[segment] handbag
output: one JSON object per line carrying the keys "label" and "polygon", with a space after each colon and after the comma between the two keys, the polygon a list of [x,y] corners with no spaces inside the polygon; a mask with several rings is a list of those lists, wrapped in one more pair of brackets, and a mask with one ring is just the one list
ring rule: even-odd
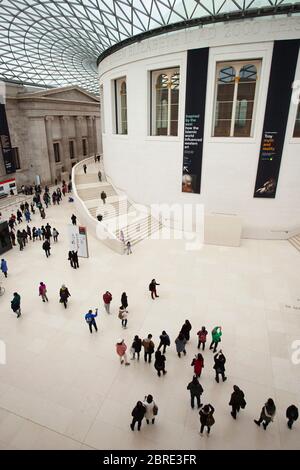
{"label": "handbag", "polygon": [[215,422],[215,421],[214,417],[210,414],[207,418],[206,422],[207,426],[212,427]]}
{"label": "handbag", "polygon": [[153,408],[153,414],[155,417],[158,413],[158,408],[156,404],[155,404]]}

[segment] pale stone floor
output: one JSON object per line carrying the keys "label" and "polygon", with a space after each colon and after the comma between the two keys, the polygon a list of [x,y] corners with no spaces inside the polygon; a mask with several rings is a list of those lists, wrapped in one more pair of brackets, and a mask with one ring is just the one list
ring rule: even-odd
{"label": "pale stone floor", "polygon": [[[293,365],[291,358],[293,340],[300,340],[300,310],[292,307],[300,307],[300,255],[288,242],[243,240],[241,248],[204,247],[198,251],[186,251],[183,240],[158,241],[148,240],[136,246],[131,256],[118,256],[90,235],[89,240],[90,259],[80,260],[80,270],[72,270],[67,260],[68,244],[66,227],[74,207],[65,201],[62,207],[49,209],[46,220],[60,232],[59,243],[53,247],[51,257],[47,260],[39,242],[31,243],[21,254],[17,248],[5,255],[9,268],[9,278],[2,280],[7,292],[0,299],[0,337],[7,345],[7,365],[0,365],[0,449],[282,449],[300,449],[300,420],[291,432],[286,425],[285,410],[290,403],[300,406],[300,365]],[[209,438],[199,436],[199,418],[197,410],[190,408],[187,384],[192,378],[191,360],[197,351],[196,331],[204,324],[210,330],[220,323],[223,327],[222,348],[227,358],[227,382],[218,384],[214,380],[212,354],[208,349],[204,352],[205,366],[201,380],[204,390],[203,401],[214,405],[216,423]],[[115,341],[122,336],[129,346],[135,333],[143,337],[151,331],[156,344],[163,328],[171,335],[172,346],[167,352],[167,376],[158,378],[152,364],[131,361],[131,367],[121,366],[115,352]],[[154,426],[143,423],[141,431],[132,432],[129,427],[133,405],[147,393],[152,393],[159,407],[159,415]],[[175,337],[186,317],[191,321],[193,328],[187,356],[178,359],[174,345]],[[275,422],[265,431],[253,424],[268,396],[273,398],[277,406]],[[235,422],[230,415],[229,400],[234,383],[245,391],[247,406]],[[91,307],[100,306],[99,333],[90,335],[83,315]],[[128,294],[130,316],[127,330],[122,330],[117,312],[123,290]],[[10,309],[10,300],[15,289],[21,294],[23,316],[18,320]],[[72,295],[67,311],[58,302],[58,292],[62,282],[68,286]],[[102,293],[108,289],[113,293],[112,315],[108,316],[102,306]],[[148,284],[154,276],[161,284],[159,290],[160,298],[154,301],[149,297]],[[48,288],[49,304],[43,304],[38,296],[38,283],[43,280]],[[35,214],[33,222],[40,225],[40,217]]]}

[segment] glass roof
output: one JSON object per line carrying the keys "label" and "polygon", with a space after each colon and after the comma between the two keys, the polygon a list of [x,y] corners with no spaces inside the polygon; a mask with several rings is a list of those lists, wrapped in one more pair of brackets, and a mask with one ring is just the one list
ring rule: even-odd
{"label": "glass roof", "polygon": [[97,57],[110,46],[144,32],[179,22],[210,16],[215,17],[221,14],[257,8],[299,3],[286,0],[166,0],[12,0],[0,0],[0,78],[47,86],[61,86],[75,84],[98,94]]}

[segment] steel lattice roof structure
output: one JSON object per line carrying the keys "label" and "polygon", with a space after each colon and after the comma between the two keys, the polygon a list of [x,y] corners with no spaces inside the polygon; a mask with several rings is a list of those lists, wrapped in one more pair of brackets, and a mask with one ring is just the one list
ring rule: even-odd
{"label": "steel lattice roof structure", "polygon": [[246,17],[284,13],[298,12],[300,3],[282,0],[117,0],[0,0],[0,79],[44,86],[62,86],[75,84],[98,94],[97,61],[98,57],[125,44],[144,37],[190,26]]}

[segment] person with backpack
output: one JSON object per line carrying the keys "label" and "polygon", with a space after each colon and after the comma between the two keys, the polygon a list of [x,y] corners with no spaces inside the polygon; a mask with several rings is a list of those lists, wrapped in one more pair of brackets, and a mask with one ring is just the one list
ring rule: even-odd
{"label": "person with backpack", "polygon": [[161,373],[162,371],[164,376],[167,372],[165,369],[165,366],[166,358],[164,354],[163,356],[159,350],[158,349],[155,353],[155,359],[154,366],[156,370],[159,377],[161,376]]}
{"label": "person with backpack", "polygon": [[46,285],[42,282],[40,282],[39,289],[39,296],[41,296],[43,302],[47,301],[48,303],[47,290]]}
{"label": "person with backpack", "polygon": [[198,348],[199,350],[202,344],[202,349],[204,352],[206,341],[206,340],[208,332],[205,327],[206,326],[202,326],[201,331],[200,329],[197,333],[198,337]]}
{"label": "person with backpack", "polygon": [[225,377],[225,367],[226,359],[222,352],[222,350],[220,350],[214,357],[214,364],[213,368],[215,369],[215,375],[216,373],[215,379],[218,384],[219,382],[219,374],[221,374],[223,382],[227,381],[227,377]]}
{"label": "person with backpack", "polygon": [[185,322],[182,327],[180,333],[182,333],[186,340],[186,342],[188,342],[190,338],[190,332],[192,328],[192,326],[189,320],[185,320]]}
{"label": "person with backpack", "polygon": [[149,290],[151,293],[151,297],[154,301],[155,297],[160,297],[157,294],[156,290],[156,286],[161,285],[155,282],[157,281],[154,279],[152,279],[151,283],[149,285]]}
{"label": "person with backpack", "polygon": [[153,425],[155,422],[155,417],[157,416],[158,412],[158,408],[156,404],[153,399],[153,396],[149,394],[147,397],[146,395],[143,403],[146,408],[146,411],[145,416],[147,424],[150,424],[150,419]]}
{"label": "person with backpack", "polygon": [[61,288],[59,293],[60,297],[60,303],[63,303],[65,308],[67,308],[67,305],[68,299],[71,295],[67,287],[63,284]]}
{"label": "person with backpack", "polygon": [[213,328],[212,333],[212,341],[209,349],[213,349],[214,354],[215,353],[218,345],[221,340],[222,333],[222,329],[221,326],[217,326]]}
{"label": "person with backpack", "polygon": [[116,350],[118,357],[119,355],[120,363],[123,364],[125,360],[125,366],[129,366],[130,364],[127,359],[127,353],[126,355],[127,346],[125,343],[123,339],[119,339],[116,344]]}
{"label": "person with backpack", "polygon": [[201,404],[201,396],[203,393],[203,388],[200,383],[197,377],[193,375],[193,378],[191,382],[187,385],[187,390],[191,391],[190,392],[191,402],[191,406],[192,410],[194,407],[194,403],[196,397],[197,403],[198,410],[202,405]]}
{"label": "person with backpack", "polygon": [[267,427],[272,420],[273,423],[276,412],[276,407],[274,402],[272,398],[269,398],[263,407],[261,411],[261,412],[259,420],[254,420],[255,424],[257,424],[259,427],[262,422],[265,431]]}
{"label": "person with backpack", "polygon": [[112,300],[112,294],[108,291],[107,290],[103,296],[104,305],[105,309],[108,314],[110,313],[110,304]]}
{"label": "person with backpack", "polygon": [[167,345],[168,346],[170,346],[170,338],[166,331],[162,331],[162,334],[160,336],[160,342],[157,350],[159,351],[162,346],[163,348],[163,354],[165,354]]}
{"label": "person with backpack", "polygon": [[135,407],[132,412],[132,418],[133,416],[132,422],[130,425],[131,430],[134,431],[135,423],[138,423],[138,431],[140,431],[143,418],[144,418],[146,412],[146,408],[141,401],[138,401]]}
{"label": "person with backpack", "polygon": [[298,408],[294,405],[293,404],[289,406],[286,411],[286,417],[288,420],[287,425],[289,429],[292,429],[293,423],[298,419],[299,415]]}
{"label": "person with backpack", "polygon": [[152,340],[152,334],[148,334],[147,338],[143,339],[142,344],[144,348],[144,359],[146,363],[148,357],[148,362],[151,363],[151,357],[154,352],[155,346]]}
{"label": "person with backpack", "polygon": [[237,414],[240,410],[240,408],[244,409],[246,405],[246,402],[244,397],[244,393],[237,385],[233,385],[233,393],[231,394],[231,398],[229,404],[232,408],[231,415],[235,420],[237,416]]}
{"label": "person with backpack", "polygon": [[6,279],[7,277],[8,271],[7,262],[3,257],[1,260],[1,270],[5,277]]}
{"label": "person with backpack", "polygon": [[183,352],[185,356],[186,354],[185,346],[186,344],[186,340],[182,333],[180,333],[176,339],[175,341],[178,357],[181,357],[181,352]]}
{"label": "person with backpack", "polygon": [[85,314],[85,320],[89,327],[90,332],[92,335],[92,328],[93,326],[96,332],[98,331],[97,325],[95,319],[98,315],[98,308],[95,309],[95,313],[94,315],[92,309],[89,310],[87,314]]}
{"label": "person with backpack", "polygon": [[203,354],[198,353],[192,361],[191,366],[195,367],[194,368],[194,373],[197,378],[200,378],[202,370],[204,366],[204,359],[202,355]]}
{"label": "person with backpack", "polygon": [[120,320],[121,318],[121,323],[123,328],[127,328],[128,314],[128,310],[127,310],[121,305],[119,308],[119,312],[118,316]]}
{"label": "person with backpack", "polygon": [[214,425],[215,421],[213,414],[215,410],[213,406],[210,404],[208,404],[203,406],[201,410],[199,411],[201,427],[200,430],[200,435],[202,435],[205,427],[207,427],[207,433],[209,436],[211,428]]}
{"label": "person with backpack", "polygon": [[140,353],[142,346],[142,341],[139,337],[138,335],[135,335],[131,348],[132,356],[133,361],[135,358],[135,354],[137,354],[137,358],[139,361],[140,357]]}
{"label": "person with backpack", "polygon": [[13,312],[17,314],[17,318],[19,318],[21,315],[21,309],[20,305],[21,299],[20,295],[16,292],[14,292],[12,301],[11,302],[11,308],[13,311]]}

